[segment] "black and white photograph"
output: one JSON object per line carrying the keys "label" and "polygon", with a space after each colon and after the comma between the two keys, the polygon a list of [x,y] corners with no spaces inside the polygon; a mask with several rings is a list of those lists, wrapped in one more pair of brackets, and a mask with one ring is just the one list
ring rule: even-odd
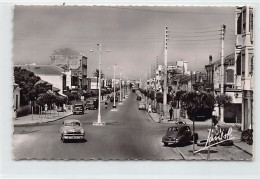
{"label": "black and white photograph", "polygon": [[254,63],[254,6],[68,6],[64,4],[59,6],[43,5],[15,5],[13,9],[13,74],[12,78],[13,96],[13,122],[12,151],[14,160],[117,160],[124,161],[128,160],[175,161],[185,160],[190,161],[252,161],[254,157]]}

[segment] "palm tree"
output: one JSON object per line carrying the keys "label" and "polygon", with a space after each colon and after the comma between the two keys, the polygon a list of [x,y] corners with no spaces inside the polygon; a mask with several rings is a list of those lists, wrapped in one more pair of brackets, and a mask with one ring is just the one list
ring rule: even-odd
{"label": "palm tree", "polygon": [[[95,69],[97,70],[93,71],[93,76],[97,78],[97,87],[98,87],[99,73],[99,69]],[[104,76],[104,75],[101,69],[101,80]]]}

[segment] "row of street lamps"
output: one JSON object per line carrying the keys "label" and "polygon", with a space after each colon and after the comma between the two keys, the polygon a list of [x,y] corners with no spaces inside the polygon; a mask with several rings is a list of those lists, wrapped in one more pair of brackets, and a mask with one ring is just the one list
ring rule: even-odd
{"label": "row of street lamps", "polygon": [[[98,113],[97,122],[94,122],[93,125],[101,126],[105,125],[105,122],[102,122],[101,119],[101,60],[102,48],[102,44],[97,44],[98,48],[99,55],[98,56],[98,61],[99,75],[98,88],[99,92],[98,97],[99,95],[98,104]],[[115,70],[117,66],[117,64],[116,64],[113,66],[114,70],[114,77],[113,81],[114,93],[114,102],[112,111],[117,111],[116,106],[115,99],[116,95],[115,84]],[[121,72],[122,69],[120,67],[120,79],[119,83],[120,89],[120,100],[118,101],[122,102],[122,98],[121,85],[122,85]],[[107,52],[111,52],[108,48],[107,51]],[[93,52],[93,50],[90,50],[90,52]],[[125,95],[125,93],[123,94]],[[125,98],[125,96],[123,97]]]}

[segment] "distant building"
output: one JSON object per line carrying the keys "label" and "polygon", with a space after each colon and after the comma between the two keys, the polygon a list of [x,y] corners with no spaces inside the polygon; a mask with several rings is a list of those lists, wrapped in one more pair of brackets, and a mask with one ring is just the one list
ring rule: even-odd
{"label": "distant building", "polygon": [[59,89],[60,89],[60,93],[63,93],[66,88],[66,74],[64,74],[63,69],[53,65],[44,65],[28,64],[26,65],[15,65],[15,67],[20,67],[23,69],[25,69],[32,72],[37,76],[38,76],[43,80],[47,82],[52,84],[55,87]]}

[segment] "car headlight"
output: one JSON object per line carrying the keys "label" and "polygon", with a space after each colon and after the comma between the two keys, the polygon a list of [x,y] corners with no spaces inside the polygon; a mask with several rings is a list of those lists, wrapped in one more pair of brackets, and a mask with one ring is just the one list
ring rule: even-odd
{"label": "car headlight", "polygon": [[84,129],[82,129],[79,131],[83,134],[84,133]]}
{"label": "car headlight", "polygon": [[178,142],[179,139],[177,137],[175,141]]}
{"label": "car headlight", "polygon": [[67,134],[67,131],[63,131],[64,134]]}

